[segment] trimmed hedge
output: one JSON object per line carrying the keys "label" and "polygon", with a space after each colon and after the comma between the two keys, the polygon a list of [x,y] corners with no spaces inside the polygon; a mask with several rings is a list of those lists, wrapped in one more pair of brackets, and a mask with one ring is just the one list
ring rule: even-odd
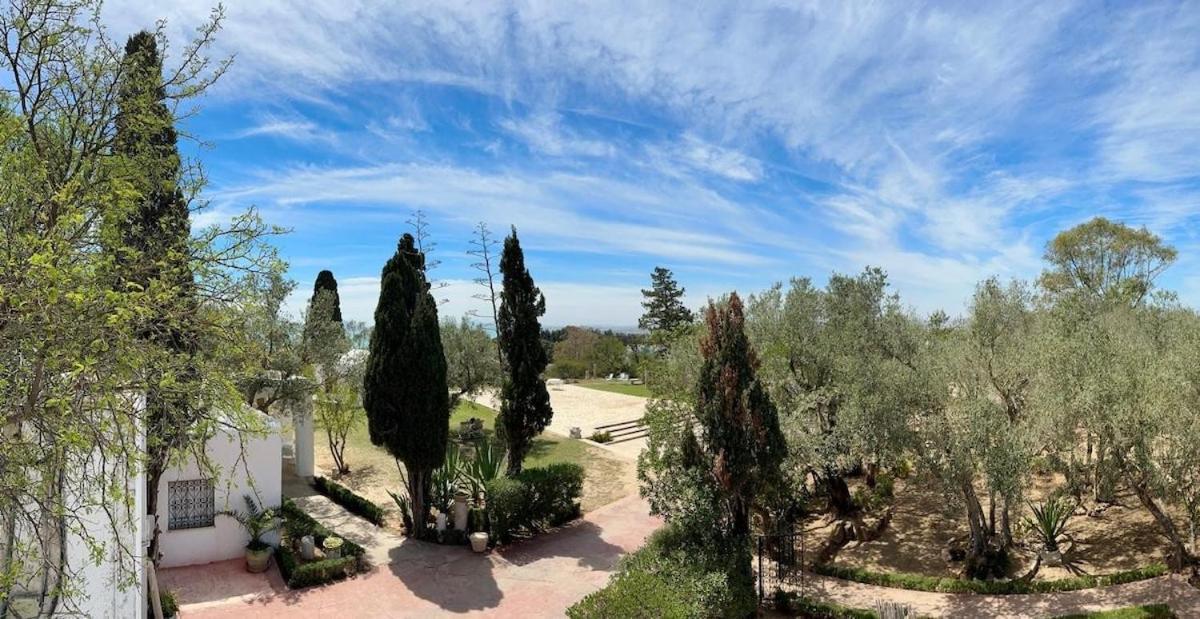
{"label": "trimmed hedge", "polygon": [[385,513],[383,509],[371,501],[357,494],[345,487],[333,481],[321,476],[314,477],[313,485],[316,490],[354,514],[362,517],[378,527],[384,524]]}
{"label": "trimmed hedge", "polygon": [[890,573],[875,572],[863,569],[823,564],[816,564],[812,569],[816,573],[846,580],[887,587],[923,591],[953,593],[974,593],[1000,595],[1006,594],[1049,593],[1081,590],[1127,583],[1157,577],[1169,573],[1167,566],[1159,564],[1102,576],[1081,576],[1049,581],[1004,580],[1000,581],[970,580],[900,572]]}
{"label": "trimmed hedge", "polygon": [[561,463],[544,467],[525,469],[514,478],[500,477],[488,483],[486,489],[486,511],[491,530],[491,538],[502,543],[508,542],[516,535],[523,532],[535,532],[565,523],[578,517],[580,513],[579,498],[581,496],[584,472],[581,466],[571,463]]}
{"label": "trimmed hedge", "polygon": [[[281,544],[276,553],[278,565],[285,584],[292,589],[296,589],[329,583],[346,578],[358,572],[365,564],[365,548],[343,537],[342,556],[337,559],[327,559],[301,564],[286,542]],[[290,500],[285,500],[280,510],[283,521],[283,529],[287,540],[298,540],[307,535],[312,535],[316,546],[320,547],[327,537],[342,537],[320,523],[304,512]]]}
{"label": "trimmed hedge", "polygon": [[1114,610],[1081,614],[1065,615],[1055,619],[1175,619],[1177,616],[1167,604],[1155,604]]}
{"label": "trimmed hedge", "polygon": [[625,557],[605,588],[589,595],[568,609],[567,614],[573,619],[605,619],[611,617],[633,617],[637,618],[746,617],[754,614],[757,604],[753,586],[738,569],[738,562],[750,560],[748,555],[729,552],[710,546],[698,547],[690,544],[682,533],[669,525],[652,535],[643,548]]}
{"label": "trimmed hedge", "polygon": [[781,590],[777,590],[771,599],[776,610],[785,615],[802,617],[806,619],[879,619],[879,614],[874,611],[847,607],[836,604],[813,600],[800,595],[795,592],[785,592]]}

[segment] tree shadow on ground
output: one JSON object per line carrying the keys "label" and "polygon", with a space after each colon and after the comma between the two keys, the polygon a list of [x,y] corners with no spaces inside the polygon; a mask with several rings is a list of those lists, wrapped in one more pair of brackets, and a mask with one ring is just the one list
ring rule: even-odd
{"label": "tree shadow on ground", "polygon": [[503,597],[494,573],[496,566],[489,556],[472,553],[467,546],[450,546],[412,540],[407,541],[389,552],[390,564],[383,569],[388,569],[418,598],[429,601],[443,611],[457,613],[486,610],[498,606]]}
{"label": "tree shadow on ground", "polygon": [[608,570],[613,568],[624,553],[623,549],[604,540],[601,536],[602,529],[593,523],[583,520],[577,520],[563,526],[501,548],[497,553],[515,566],[526,566],[541,560],[560,558],[577,558],[577,565],[593,570]]}

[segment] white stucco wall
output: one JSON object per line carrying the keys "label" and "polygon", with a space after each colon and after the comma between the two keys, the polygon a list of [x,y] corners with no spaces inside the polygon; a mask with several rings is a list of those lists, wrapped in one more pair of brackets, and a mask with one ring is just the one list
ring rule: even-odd
{"label": "white stucco wall", "polygon": [[[282,501],[281,466],[281,439],[278,422],[266,418],[271,431],[264,437],[247,437],[240,441],[228,432],[219,434],[209,441],[206,450],[209,459],[220,473],[215,482],[215,506],[217,513],[225,510],[240,511],[245,509],[244,495],[252,495],[261,506],[278,507]],[[169,531],[169,482],[210,477],[209,473],[202,473],[195,460],[167,471],[160,485],[158,501],[161,529],[162,568],[201,564],[242,557],[250,536],[232,517],[217,514],[213,527]],[[274,533],[264,537],[269,543],[276,544],[279,536]]]}

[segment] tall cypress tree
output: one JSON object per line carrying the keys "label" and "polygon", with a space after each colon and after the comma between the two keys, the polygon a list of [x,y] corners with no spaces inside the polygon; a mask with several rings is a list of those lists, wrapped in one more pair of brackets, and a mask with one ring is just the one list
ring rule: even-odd
{"label": "tall cypress tree", "polygon": [[[150,346],[153,363],[149,364],[146,389],[147,515],[157,516],[158,487],[172,452],[183,447],[199,414],[191,389],[198,377],[193,358],[198,348],[195,322],[198,306],[194,277],[190,264],[190,222],[187,202],[180,187],[181,167],[174,116],[167,107],[161,60],[154,34],[144,31],[130,37],[125,47],[124,70],[119,90],[114,151],[128,171],[127,178],[141,196],[129,212],[110,214],[118,228],[116,248],[117,288],[120,292],[145,295],[156,309],[139,327],[139,336]],[[156,520],[147,553],[157,565],[159,558],[159,528]]]}
{"label": "tall cypress tree", "polygon": [[394,255],[383,268],[380,291],[364,380],[363,403],[367,413],[369,434],[373,444],[383,446],[405,467],[407,490],[413,512],[414,529],[408,534],[422,539],[430,533],[424,523],[428,514],[432,472],[443,463],[447,446],[450,405],[446,364],[441,342],[437,308],[424,273],[425,256],[415,248],[413,235],[404,234]]}
{"label": "tall cypress tree", "polygon": [[539,319],[545,312],[545,300],[525,266],[523,254],[515,227],[505,240],[500,266],[502,277],[501,304],[498,315],[498,336],[505,361],[500,413],[496,429],[508,445],[508,475],[513,476],[520,472],[533,440],[549,423],[553,414],[547,390],[542,375],[548,363],[548,357],[540,339],[541,330]]}
{"label": "tall cypress tree", "polygon": [[344,322],[343,321],[340,305],[340,299],[338,292],[337,282],[332,272],[328,270],[323,270],[318,273],[315,281],[312,299],[315,300],[318,294],[322,291],[327,291],[331,292],[334,300],[333,305],[333,312],[330,319],[340,323]]}

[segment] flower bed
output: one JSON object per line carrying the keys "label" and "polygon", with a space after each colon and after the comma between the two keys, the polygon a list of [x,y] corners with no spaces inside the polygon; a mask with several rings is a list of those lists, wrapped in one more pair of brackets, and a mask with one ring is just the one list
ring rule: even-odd
{"label": "flower bed", "polygon": [[313,482],[314,489],[343,507],[352,513],[362,517],[377,526],[382,526],[384,522],[384,510],[373,502],[355,493],[343,486],[324,477],[316,476]]}
{"label": "flower bed", "polygon": [[317,548],[321,547],[326,538],[339,536],[304,512],[288,499],[279,510],[283,519],[283,538],[277,553],[278,564],[284,581],[290,589],[297,589],[324,584],[346,578],[366,569],[365,549],[351,541],[342,538],[341,557],[334,559],[329,558],[307,561],[301,558],[296,547],[304,536],[312,535]]}
{"label": "flower bed", "polygon": [[1166,565],[1154,565],[1104,576],[1083,576],[1047,581],[998,580],[994,581],[960,579],[899,572],[893,573],[872,572],[864,569],[843,567],[825,564],[816,564],[812,569],[815,573],[851,581],[880,586],[922,591],[954,593],[1007,594],[1048,593],[1080,590],[1115,585],[1149,579],[1170,573]]}

